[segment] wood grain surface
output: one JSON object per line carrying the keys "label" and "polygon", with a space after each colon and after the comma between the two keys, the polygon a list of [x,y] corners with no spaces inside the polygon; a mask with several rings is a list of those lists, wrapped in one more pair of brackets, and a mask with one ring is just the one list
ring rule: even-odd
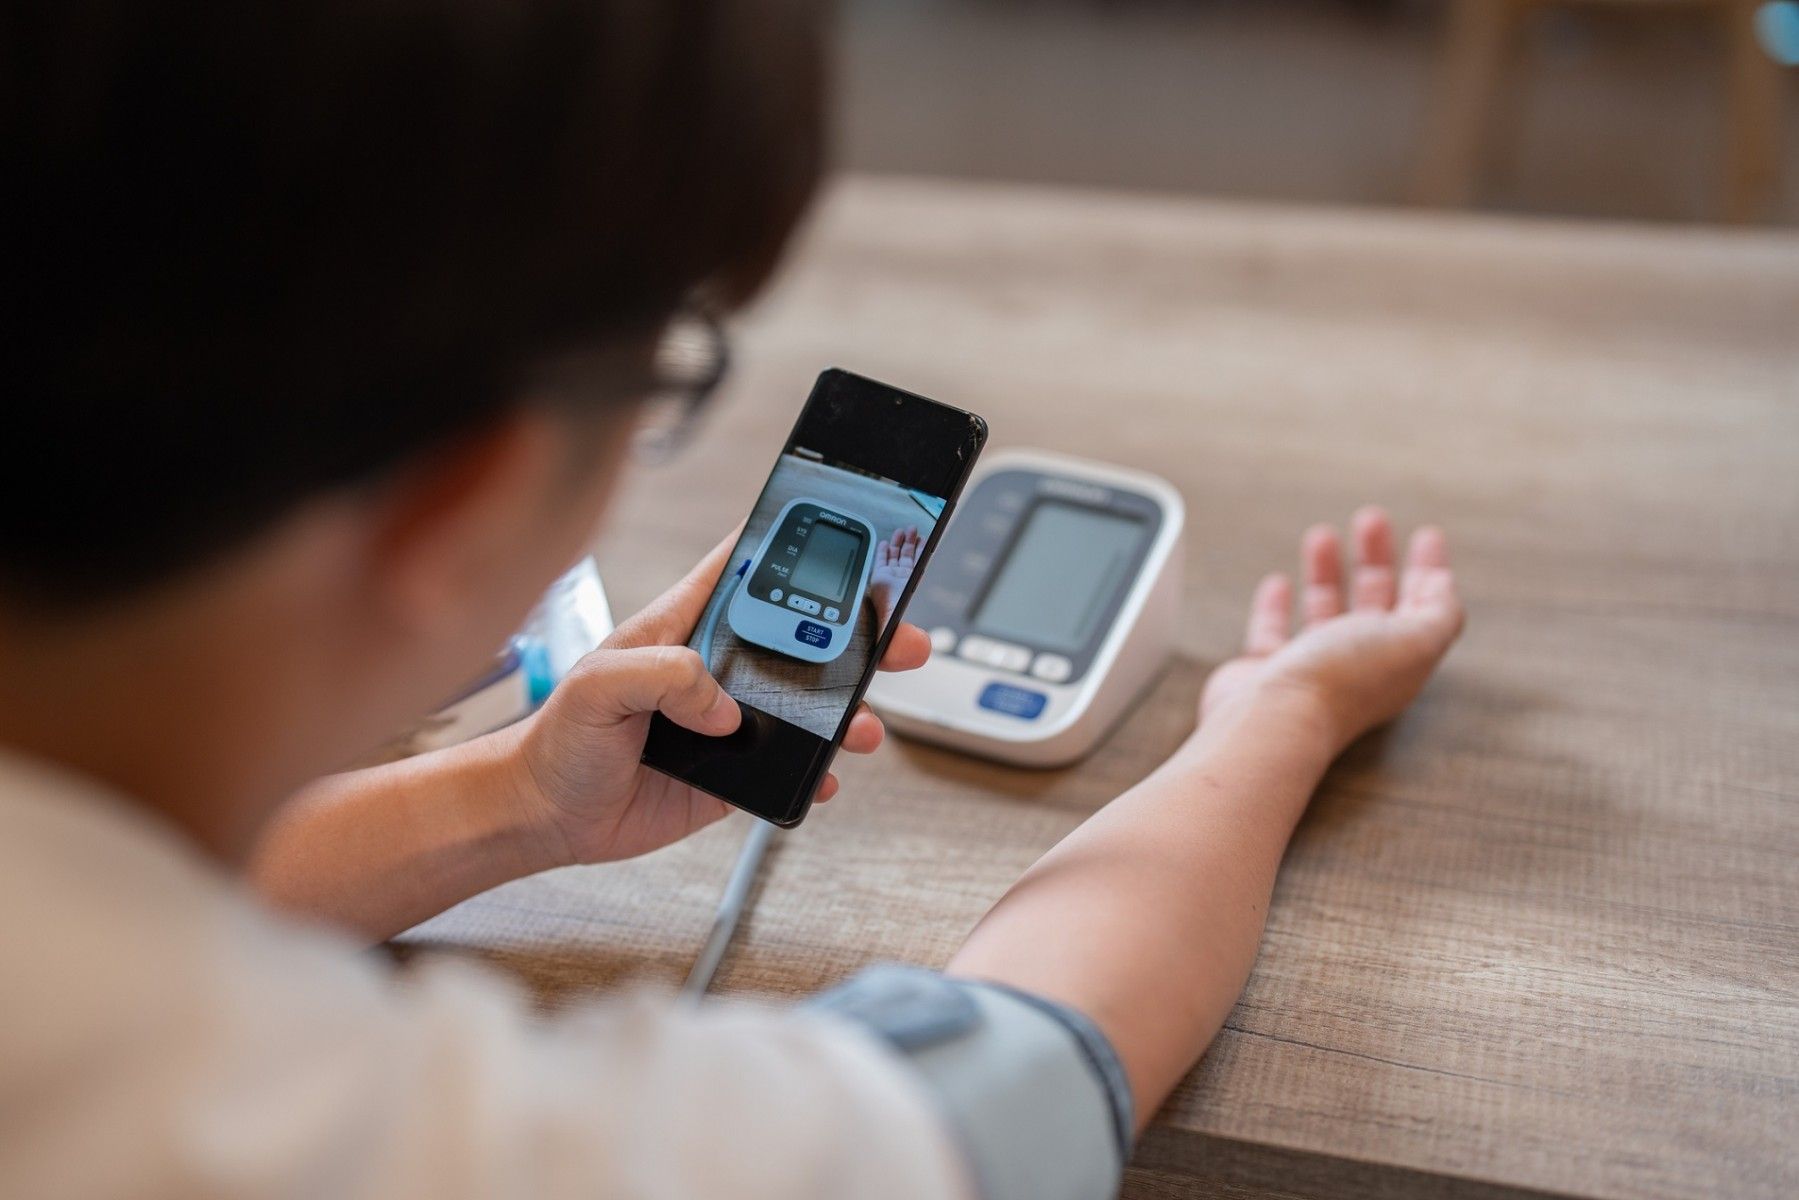
{"label": "wood grain surface", "polygon": [[[815,372],[839,364],[982,412],[998,445],[1036,445],[1133,464],[1175,480],[1188,500],[1186,629],[1176,661],[1119,732],[1083,765],[1044,774],[892,742],[870,760],[840,763],[845,792],[780,842],[721,990],[794,997],[881,958],[941,964],[977,917],[1036,855],[1157,762],[1188,732],[1203,672],[1234,648],[1246,595],[1261,572],[1289,561],[1302,527],[1379,498],[1403,525],[1431,518],[1450,530],[1472,618],[1465,638],[1412,712],[1354,748],[1327,779],[1286,860],[1257,969],[1223,1036],[1158,1117],[1128,1177],[1127,1196],[1799,1196],[1799,238],[1547,222],[1237,207],[1052,191],[863,180],[840,184],[811,225],[785,278],[742,329],[741,370],[690,458],[630,480],[600,545],[601,564],[622,613],[674,579],[747,509]],[[559,871],[493,891],[416,930],[407,943],[475,953],[517,969],[552,1005],[636,978],[677,983],[698,948],[743,827],[738,818],[633,864]]]}

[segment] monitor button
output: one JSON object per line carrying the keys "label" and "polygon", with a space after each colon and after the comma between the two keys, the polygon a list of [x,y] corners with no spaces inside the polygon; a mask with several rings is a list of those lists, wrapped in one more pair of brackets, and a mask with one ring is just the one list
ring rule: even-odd
{"label": "monitor button", "polygon": [[945,654],[952,652],[955,648],[958,640],[954,629],[946,626],[934,627],[930,632],[930,636],[933,652]]}
{"label": "monitor button", "polygon": [[965,659],[1003,670],[1022,672],[1031,664],[1031,652],[1025,648],[978,635],[972,635],[962,640],[959,653]]}
{"label": "monitor button", "polygon": [[1042,692],[995,681],[988,683],[978,696],[978,703],[981,707],[1023,720],[1034,720],[1042,714],[1048,704],[1048,697]]}
{"label": "monitor button", "polygon": [[786,602],[787,606],[798,611],[805,611],[807,602],[804,596],[796,594],[788,596]]}
{"label": "monitor button", "polygon": [[1006,670],[1020,672],[1025,671],[1031,662],[1031,652],[1024,647],[1001,643],[996,666]]}
{"label": "monitor button", "polygon": [[829,627],[810,621],[799,621],[794,635],[796,640],[816,648],[827,648],[830,644],[832,635]]}
{"label": "monitor button", "polygon": [[1031,668],[1031,674],[1047,682],[1058,683],[1068,679],[1072,671],[1072,663],[1064,656],[1045,653],[1037,656]]}
{"label": "monitor button", "polygon": [[783,589],[777,587],[772,589],[769,594],[769,599],[774,602],[780,602],[784,596]]}
{"label": "monitor button", "polygon": [[826,607],[823,613],[824,619],[831,622],[838,622],[840,619],[840,610],[834,607]]}
{"label": "monitor button", "polygon": [[1000,649],[1000,644],[988,638],[977,635],[971,635],[962,639],[958,652],[962,658],[983,665],[994,665],[994,655]]}

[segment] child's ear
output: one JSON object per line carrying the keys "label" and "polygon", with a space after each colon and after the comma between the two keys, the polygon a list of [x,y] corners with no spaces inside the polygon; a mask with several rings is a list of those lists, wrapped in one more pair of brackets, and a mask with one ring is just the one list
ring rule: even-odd
{"label": "child's ear", "polygon": [[368,577],[377,605],[402,631],[429,636],[453,633],[509,604],[516,592],[527,606],[535,590],[530,579],[520,580],[543,514],[543,499],[563,469],[564,446],[550,418],[523,410],[506,416],[419,457],[382,487],[376,502],[376,524],[369,544]]}

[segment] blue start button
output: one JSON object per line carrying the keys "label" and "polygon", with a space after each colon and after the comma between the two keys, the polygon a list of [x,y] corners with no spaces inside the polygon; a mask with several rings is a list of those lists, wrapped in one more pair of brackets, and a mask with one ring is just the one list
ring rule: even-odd
{"label": "blue start button", "polygon": [[816,648],[825,648],[831,643],[832,630],[827,626],[806,620],[800,620],[795,631],[795,639]]}
{"label": "blue start button", "polygon": [[1047,704],[1048,695],[1034,690],[996,681],[988,683],[978,697],[978,704],[982,707],[1025,720],[1032,720],[1041,715]]}

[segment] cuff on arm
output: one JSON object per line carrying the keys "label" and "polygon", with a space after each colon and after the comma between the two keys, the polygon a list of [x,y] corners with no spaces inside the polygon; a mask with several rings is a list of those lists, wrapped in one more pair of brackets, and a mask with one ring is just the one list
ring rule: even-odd
{"label": "cuff on arm", "polygon": [[964,1147],[984,1200],[1098,1200],[1115,1194],[1133,1128],[1129,1084],[1109,1042],[1086,1016],[1052,1001],[1000,985],[952,979],[922,968],[888,965],[869,968],[845,984],[810,1001],[808,1007],[855,1022],[882,1039],[911,1063]]}

